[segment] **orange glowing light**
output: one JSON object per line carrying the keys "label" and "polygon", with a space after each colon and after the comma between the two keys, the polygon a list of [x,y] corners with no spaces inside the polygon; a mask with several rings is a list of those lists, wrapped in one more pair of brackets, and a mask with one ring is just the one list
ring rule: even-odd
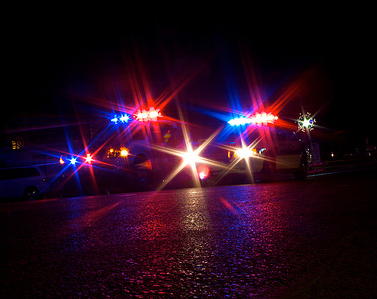
{"label": "orange glowing light", "polygon": [[234,154],[234,157],[239,158],[237,157],[245,159],[251,157],[256,156],[257,154],[257,150],[255,148],[243,147],[241,148],[236,150]]}
{"label": "orange glowing light", "polygon": [[125,148],[121,148],[120,151],[120,156],[123,157],[127,157],[129,155],[129,151]]}

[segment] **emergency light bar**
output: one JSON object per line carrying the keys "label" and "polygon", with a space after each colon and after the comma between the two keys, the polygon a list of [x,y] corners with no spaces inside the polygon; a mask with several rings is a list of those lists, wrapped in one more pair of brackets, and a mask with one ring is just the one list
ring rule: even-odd
{"label": "emergency light bar", "polygon": [[234,118],[227,122],[232,126],[236,126],[250,124],[263,125],[272,124],[279,118],[271,113],[267,113],[263,112],[261,113],[256,113],[252,116],[250,118],[240,117]]}
{"label": "emergency light bar", "polygon": [[88,154],[85,155],[87,156],[77,156],[65,157],[62,155],[59,160],[59,163],[62,165],[66,164],[75,166],[77,163],[82,164],[82,163],[91,164],[94,160],[92,155]]}
{"label": "emergency light bar", "polygon": [[144,110],[146,109],[140,110],[140,109],[134,114],[132,116],[128,114],[122,114],[118,116],[115,114],[113,118],[110,119],[111,122],[115,124],[123,123],[123,124],[127,123],[131,120],[135,119],[136,121],[147,122],[153,121],[157,121],[158,117],[162,117],[160,110],[161,109],[156,109],[152,107],[148,110]]}

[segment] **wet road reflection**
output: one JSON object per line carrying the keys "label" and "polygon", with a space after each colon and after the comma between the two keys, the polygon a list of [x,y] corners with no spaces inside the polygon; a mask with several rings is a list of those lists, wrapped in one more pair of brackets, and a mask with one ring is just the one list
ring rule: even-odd
{"label": "wet road reflection", "polygon": [[[235,297],[246,298],[255,295],[262,297],[277,294],[303,277],[310,276],[327,256],[336,240],[358,224],[358,217],[343,217],[355,211],[352,203],[355,193],[352,188],[344,189],[344,181],[328,182],[324,179],[297,183],[281,183],[186,189],[53,200],[34,203],[13,203],[0,206],[3,246],[1,250],[1,262],[3,270],[0,278],[6,283],[4,297],[46,297],[51,296],[76,297],[97,296],[149,298],[155,296],[172,297]],[[338,204],[329,204],[329,199],[343,203],[343,214]]]}
{"label": "wet road reflection", "polygon": [[[153,287],[149,290],[151,294],[162,292],[173,294],[182,293],[192,296],[205,295],[227,296],[235,293],[245,296],[262,293],[282,286],[295,269],[289,266],[292,259],[296,259],[299,266],[300,258],[297,253],[291,254],[292,250],[291,246],[299,241],[299,246],[310,246],[311,239],[299,236],[289,224],[286,204],[282,199],[285,195],[281,185],[277,185],[225,187],[202,189],[173,190],[150,194],[137,202],[139,222],[135,227],[132,239],[143,244],[138,246],[139,251],[134,259],[138,266],[144,268],[139,280],[134,280],[129,288],[130,292],[141,287],[145,281],[154,281]],[[150,263],[144,260],[146,256],[154,256]]]}
{"label": "wet road reflection", "polygon": [[214,284],[214,259],[213,252],[214,248],[213,231],[214,230],[207,203],[207,197],[202,189],[186,189],[181,196],[184,200],[180,202],[181,223],[181,227],[183,234],[180,244],[181,248],[178,258],[178,271],[182,285],[187,294],[199,296],[203,296],[211,294]]}

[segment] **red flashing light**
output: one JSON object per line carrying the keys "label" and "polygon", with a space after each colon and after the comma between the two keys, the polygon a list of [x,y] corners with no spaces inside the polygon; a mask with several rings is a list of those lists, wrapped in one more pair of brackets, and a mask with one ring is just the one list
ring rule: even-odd
{"label": "red flashing light", "polygon": [[146,122],[153,121],[157,121],[158,116],[159,117],[162,117],[160,110],[161,109],[157,109],[157,110],[153,107],[151,107],[148,111],[144,109],[141,112],[140,108],[137,113],[135,115],[136,120]]}
{"label": "red flashing light", "polygon": [[198,175],[201,180],[205,179],[209,176],[210,172],[210,170],[208,166],[203,164],[202,164],[197,167],[197,171]]}
{"label": "red flashing light", "polygon": [[85,163],[90,164],[92,164],[93,160],[92,156],[89,154],[88,153],[85,159]]}
{"label": "red flashing light", "polygon": [[251,123],[253,123],[259,125],[266,125],[269,123],[273,124],[273,123],[279,118],[271,113],[261,112],[263,113],[257,113],[253,116],[250,119]]}

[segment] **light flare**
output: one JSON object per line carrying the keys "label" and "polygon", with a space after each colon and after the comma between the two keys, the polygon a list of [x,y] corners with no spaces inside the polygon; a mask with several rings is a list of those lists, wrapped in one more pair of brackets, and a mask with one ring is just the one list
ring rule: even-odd
{"label": "light flare", "polygon": [[183,154],[183,160],[186,165],[198,162],[200,158],[199,158],[197,153],[193,151],[189,151]]}
{"label": "light flare", "polygon": [[243,158],[244,159],[252,157],[257,155],[257,152],[255,148],[252,149],[248,147],[243,147],[241,148],[236,150],[235,153],[235,157]]}
{"label": "light flare", "polygon": [[120,156],[122,157],[126,157],[130,154],[129,153],[128,149],[124,148],[121,148],[120,151]]}
{"label": "light flare", "polygon": [[260,155],[258,155],[256,148],[259,143],[260,143],[262,139],[260,137],[252,142],[248,147],[242,138],[241,141],[241,148],[231,146],[223,147],[228,150],[228,157],[231,158],[230,152],[234,152],[234,157],[227,166],[217,179],[216,184],[224,177],[230,172],[231,172],[234,167],[242,161],[244,161],[246,168],[248,177],[250,178],[252,182],[254,181],[253,174],[250,163],[250,158],[257,159],[265,159]]}
{"label": "light flare", "polygon": [[85,159],[85,163],[90,164],[92,164],[93,160],[94,162],[92,155],[88,154],[87,154]]}
{"label": "light flare", "polygon": [[308,132],[314,130],[314,125],[316,121],[312,115],[311,117],[311,113],[307,112],[305,113],[300,113],[298,118],[296,121],[298,125],[298,130],[304,132]]}
{"label": "light flare", "polygon": [[70,160],[69,158],[70,164],[75,165],[77,162],[77,158],[76,157],[72,157]]}
{"label": "light flare", "polygon": [[[210,171],[208,167],[202,165],[210,165],[218,167],[226,168],[225,164],[212,160],[201,157],[200,154],[218,134],[222,131],[223,127],[221,127],[212,134],[204,143],[200,145],[197,149],[193,150],[192,147],[188,131],[186,127],[182,121],[182,127],[186,148],[187,149],[183,151],[171,148],[154,145],[153,148],[162,152],[179,157],[182,159],[181,163],[169,174],[167,178],[157,189],[158,190],[162,189],[177,175],[187,166],[190,166],[193,177],[195,187],[200,187],[200,176],[204,177],[204,174],[208,176]],[[182,118],[182,115],[179,116]]]}

